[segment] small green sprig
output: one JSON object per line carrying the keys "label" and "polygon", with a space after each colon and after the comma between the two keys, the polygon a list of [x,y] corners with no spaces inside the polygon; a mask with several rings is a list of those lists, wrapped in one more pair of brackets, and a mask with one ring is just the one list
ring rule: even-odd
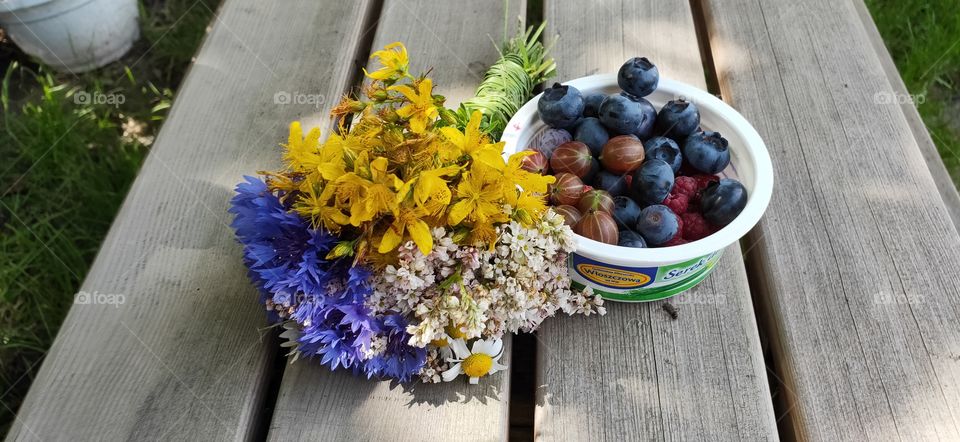
{"label": "small green sprig", "polygon": [[505,41],[503,47],[499,49],[500,57],[488,70],[474,97],[462,103],[456,113],[456,123],[461,129],[465,127],[473,111],[478,110],[484,115],[480,128],[494,139],[499,139],[509,120],[532,95],[534,87],[553,76],[556,69],[556,63],[549,55],[549,47],[543,45],[539,39],[545,27],[545,22],[535,29],[531,26],[524,32],[521,24],[517,35]]}

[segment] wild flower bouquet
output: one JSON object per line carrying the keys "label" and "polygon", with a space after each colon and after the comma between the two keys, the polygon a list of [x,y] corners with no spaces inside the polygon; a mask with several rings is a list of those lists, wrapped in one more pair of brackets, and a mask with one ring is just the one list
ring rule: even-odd
{"label": "wild flower bouquet", "polygon": [[529,332],[558,310],[570,314],[603,313],[602,299],[589,292],[571,292],[566,265],[574,240],[562,217],[546,206],[544,196],[554,179],[521,169],[524,152],[503,158],[502,143],[493,142],[482,128],[483,111],[474,109],[467,120],[458,112],[444,108],[444,97],[434,94],[431,78],[409,74],[406,48],[397,42],[373,54],[383,67],[366,75],[369,81],[360,98],[346,98],[331,111],[339,129],[322,142],[318,127],[304,133],[299,122],[292,122],[281,171],[261,172],[263,178],[245,177],[232,201],[233,226],[244,249],[244,259],[271,321],[284,327],[283,337],[295,356],[316,356],[333,370],[342,367],[367,376],[430,382],[449,381],[464,373],[472,381],[505,368],[500,362],[504,333]]}

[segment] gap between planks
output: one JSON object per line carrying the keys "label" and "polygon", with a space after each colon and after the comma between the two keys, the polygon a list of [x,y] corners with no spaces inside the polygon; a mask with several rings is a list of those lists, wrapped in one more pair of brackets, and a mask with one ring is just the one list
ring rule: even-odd
{"label": "gap between planks", "polygon": [[[789,415],[790,409],[782,390],[784,386],[780,378],[775,354],[778,342],[774,340],[777,333],[770,333],[769,314],[769,307],[765,301],[766,289],[757,274],[760,269],[749,258],[756,242],[752,239],[756,234],[749,234],[738,241],[743,254],[744,265],[760,342],[764,364],[769,375],[768,382],[773,409],[777,424],[777,431],[780,439],[786,441],[797,440],[793,428],[786,424],[790,419],[783,419]],[[690,0],[690,5],[701,55],[708,92],[722,99],[718,75],[711,46],[703,0]]]}
{"label": "gap between planks", "polygon": [[[262,441],[267,440],[280,390],[284,374],[289,361],[285,348],[280,348],[279,330],[274,328],[270,330],[273,337],[271,344],[275,347],[271,362],[271,370],[268,382],[252,434],[251,440]],[[362,19],[363,34],[360,35],[355,52],[351,57],[352,71],[346,77],[351,79],[343,90],[343,94],[351,94],[357,92],[364,77],[363,71],[364,61],[372,51],[373,40],[382,11],[384,0],[371,0],[371,5]],[[332,126],[330,130],[335,130]]]}
{"label": "gap between planks", "polygon": [[[560,318],[544,324],[539,337],[537,435],[544,438],[587,439],[630,437],[636,439],[726,438],[743,439],[778,437],[752,303],[738,243],[731,245],[713,275],[696,288],[671,301],[682,305],[680,314],[683,324],[672,322],[656,303],[632,304],[611,302],[605,318]],[[626,58],[644,54],[660,66],[661,75],[707,88],[700,43],[689,0],[666,2],[593,1],[588,8],[570,1],[555,0],[547,3],[546,21],[551,32],[562,33],[556,54],[561,82],[602,71],[615,71]]]}

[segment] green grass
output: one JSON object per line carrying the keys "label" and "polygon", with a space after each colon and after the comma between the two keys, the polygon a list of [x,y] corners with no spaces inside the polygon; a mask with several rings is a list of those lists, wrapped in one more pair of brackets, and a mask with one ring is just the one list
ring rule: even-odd
{"label": "green grass", "polygon": [[[3,75],[2,92],[3,117],[0,129],[0,403],[0,429],[6,430],[76,294],[82,281],[168,109],[172,96],[203,36],[219,0],[149,1],[141,5],[142,38],[125,58],[95,72],[76,75],[54,73],[23,60],[14,60]],[[84,94],[123,97],[123,104],[79,104],[75,98]]]}
{"label": "green grass", "polygon": [[867,5],[910,93],[921,98],[914,101],[955,183],[960,183],[960,15],[957,11],[957,0],[866,0]]}
{"label": "green grass", "polygon": [[155,69],[159,79],[167,84],[177,85],[186,68],[195,54],[208,26],[212,26],[211,20],[221,0],[153,0],[154,5],[142,4],[141,8],[143,41],[149,42],[149,51],[142,56]]}

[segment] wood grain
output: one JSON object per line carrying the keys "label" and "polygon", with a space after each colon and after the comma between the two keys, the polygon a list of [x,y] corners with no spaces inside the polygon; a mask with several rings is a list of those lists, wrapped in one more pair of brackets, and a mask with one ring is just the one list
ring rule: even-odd
{"label": "wood grain", "polygon": [[[946,168],[936,145],[912,101],[904,99],[900,106],[917,142],[922,155],[925,160],[942,198],[955,226],[960,227],[960,194],[950,174]],[[852,0],[856,8],[869,40],[875,51],[894,92],[899,97],[910,97],[909,93],[890,54],[887,50],[880,34],[866,6],[862,0]]]}
{"label": "wood grain", "polygon": [[[269,440],[390,440],[394,441],[437,440],[503,440],[507,439],[510,383],[510,371],[499,373],[475,386],[470,386],[462,379],[438,385],[417,385],[411,391],[384,381],[367,381],[343,372],[332,373],[315,362],[301,361],[286,367],[269,433]],[[411,71],[415,73],[431,68],[436,92],[447,97],[449,107],[472,96],[486,69],[499,57],[494,43],[502,40],[505,14],[513,33],[517,19],[526,9],[523,1],[512,1],[506,15],[500,2],[484,3],[464,0],[437,2],[422,0],[389,0],[384,3],[373,46],[374,50],[395,41],[402,41],[407,47],[411,61]],[[509,361],[510,346],[508,340],[505,344],[505,361]]]}
{"label": "wood grain", "polygon": [[[538,438],[545,440],[776,439],[777,432],[761,348],[739,245],[729,246],[713,275],[694,289],[670,301],[679,308],[679,319],[674,322],[658,303],[635,304],[608,302],[608,314],[601,318],[565,317],[548,320],[538,333],[538,402],[535,427]],[[657,64],[662,76],[706,88],[692,14],[687,1],[647,2],[602,1],[585,4],[547,0],[545,17],[549,32],[561,35],[555,51],[561,81],[599,72],[615,72],[626,59],[645,55]]]}
{"label": "wood grain", "polygon": [[373,2],[227,0],[212,23],[212,29],[188,74],[159,137],[130,192],[82,288],[83,292],[123,295],[121,305],[77,304],[71,309],[8,436],[8,440],[247,440],[254,434],[276,343],[263,337],[260,328],[266,325],[256,291],[248,281],[226,212],[233,187],[243,174],[280,166],[277,142],[285,139],[287,121],[299,118],[321,122],[328,107],[275,103],[277,92],[316,94],[333,99],[345,92],[352,78],[353,62]]}
{"label": "wood grain", "polygon": [[824,0],[797,2],[782,0],[706,0],[706,22],[722,94],[755,126],[770,148],[776,178],[775,192],[766,216],[748,239],[756,243],[748,261],[765,305],[761,313],[769,327],[779,376],[785,381],[788,414],[787,431],[801,440],[939,440],[960,438],[960,284],[960,239],[900,105],[876,102],[875,95],[895,93],[853,3]]}

